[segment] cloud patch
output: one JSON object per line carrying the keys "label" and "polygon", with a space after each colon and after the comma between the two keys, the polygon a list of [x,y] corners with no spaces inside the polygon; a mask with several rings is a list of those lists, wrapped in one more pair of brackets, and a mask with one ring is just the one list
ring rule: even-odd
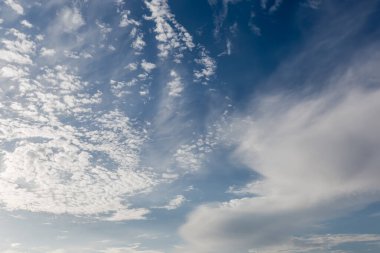
{"label": "cloud patch", "polygon": [[[181,235],[189,244],[189,252],[230,252],[234,250],[246,250],[254,248],[260,252],[265,248],[288,241],[290,236],[322,222],[364,208],[369,204],[380,200],[380,189],[377,179],[380,175],[379,164],[380,137],[379,133],[380,121],[376,115],[380,108],[380,87],[371,85],[380,81],[380,77],[375,69],[379,61],[377,54],[364,61],[361,57],[356,58],[345,73],[339,73],[328,78],[334,83],[321,94],[307,97],[295,97],[279,94],[257,98],[251,108],[255,108],[254,112],[249,112],[247,116],[234,121],[235,132],[231,136],[232,143],[237,143],[234,158],[240,161],[260,175],[257,179],[239,191],[245,193],[245,197],[235,198],[226,202],[203,205],[191,214],[187,222],[181,229]],[[208,220],[208,226],[202,226],[204,220]]]}
{"label": "cloud patch", "polygon": [[85,22],[78,8],[74,7],[74,8],[65,7],[58,13],[57,20],[57,24],[59,28],[65,32],[69,33],[73,32],[77,30],[81,27],[85,25]]}
{"label": "cloud patch", "polygon": [[4,3],[9,6],[12,10],[16,12],[17,14],[22,15],[24,14],[24,8],[17,2],[19,1],[13,0],[5,0]]}

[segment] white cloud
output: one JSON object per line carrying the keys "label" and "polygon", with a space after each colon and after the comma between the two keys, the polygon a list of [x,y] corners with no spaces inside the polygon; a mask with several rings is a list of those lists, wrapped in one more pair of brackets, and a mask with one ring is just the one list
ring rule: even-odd
{"label": "white cloud", "polygon": [[40,55],[43,56],[51,56],[55,55],[56,51],[54,49],[50,49],[43,47],[42,47],[40,51]]}
{"label": "white cloud", "polygon": [[230,40],[228,38],[226,44],[227,55],[231,55],[232,49],[232,44]]}
{"label": "white cloud", "polygon": [[44,39],[44,35],[40,34],[36,35],[36,40],[39,41],[43,41]]}
{"label": "white cloud", "polygon": [[[279,9],[283,2],[283,0],[276,0],[271,3],[266,0],[261,0],[260,3],[262,9],[267,10],[271,13],[273,13],[277,11]],[[320,1],[318,0],[310,0],[313,1]]]}
{"label": "white cloud", "polygon": [[273,4],[269,9],[269,12],[272,13],[273,13],[279,9],[282,4],[283,0],[275,0]]}
{"label": "white cloud", "polygon": [[201,52],[199,58],[195,60],[198,65],[200,65],[201,69],[199,70],[195,70],[194,73],[194,81],[198,82],[202,82],[205,83],[210,80],[211,77],[215,74],[216,68],[216,62],[206,53],[204,49],[203,48]]}
{"label": "white cloud", "polygon": [[19,53],[24,54],[29,54],[34,52],[36,46],[34,42],[30,39],[30,37],[23,33],[17,30],[12,28],[5,34],[13,36],[11,40],[5,39],[1,40],[1,42],[4,46],[4,47],[10,51]]}
{"label": "white cloud", "polygon": [[153,250],[149,250],[141,249],[140,245],[139,244],[128,247],[115,247],[109,248],[101,251],[99,252],[108,253],[162,253],[164,252]]}
{"label": "white cloud", "polygon": [[197,145],[193,144],[182,144],[177,150],[174,156],[178,168],[182,169],[186,171],[194,171],[198,170],[201,166],[203,158],[204,158],[204,154],[200,152],[198,152],[198,148]]}
{"label": "white cloud", "polygon": [[[158,56],[162,59],[172,58],[173,62],[177,64],[180,64],[187,53],[192,52],[195,47],[192,36],[189,33],[176,19],[169,6],[167,0],[154,0],[148,1],[146,0],[145,3],[152,15],[144,19],[155,21],[155,27],[156,39],[158,44],[157,47],[159,51]],[[195,70],[194,73],[195,81],[205,83],[209,81],[211,76],[215,74],[216,65],[214,60],[209,56],[204,48],[198,45],[199,57],[195,59],[196,64],[202,69]]]}
{"label": "white cloud", "polygon": [[131,71],[133,71],[137,70],[138,66],[137,63],[129,63],[125,68]]}
{"label": "white cloud", "polygon": [[131,45],[133,49],[137,50],[138,52],[142,50],[146,45],[146,43],[143,39],[143,35],[144,34],[141,33],[137,34],[137,35],[132,43],[132,45]]}
{"label": "white cloud", "polygon": [[25,71],[21,68],[11,65],[7,65],[3,67],[1,67],[0,72],[0,76],[4,78],[17,79],[18,79],[27,75],[27,72]]}
{"label": "white cloud", "polygon": [[144,208],[133,209],[129,209],[123,208],[125,209],[115,211],[111,216],[103,218],[101,219],[108,221],[116,221],[135,220],[143,220],[147,218],[145,216],[151,212],[149,210]]}
{"label": "white cloud", "polygon": [[[221,0],[222,4],[222,9],[216,14],[214,14],[214,19],[215,27],[214,34],[217,35],[218,35],[223,24],[223,23],[227,16],[229,11],[229,5],[232,4],[236,4],[242,0]],[[209,4],[213,7],[217,6],[218,0],[208,0]]]}
{"label": "white cloud", "polygon": [[0,60],[6,61],[10,63],[27,64],[32,64],[32,61],[29,56],[22,55],[18,53],[10,51],[0,49]]}
{"label": "white cloud", "polygon": [[85,25],[85,22],[79,10],[80,9],[74,8],[64,7],[58,14],[57,25],[58,23],[59,28],[63,30],[65,32],[73,32],[77,30],[84,25]]}
{"label": "white cloud", "polygon": [[181,78],[173,69],[170,73],[172,80],[168,82],[168,92],[169,96],[176,97],[180,96],[184,88],[184,86],[181,80]]}
{"label": "white cloud", "polygon": [[141,62],[141,66],[143,70],[149,73],[150,72],[157,67],[156,66],[154,63],[148,62],[144,60]]}
{"label": "white cloud", "polygon": [[63,249],[58,249],[50,251],[47,253],[66,253],[67,251]]}
{"label": "white cloud", "polygon": [[1,154],[2,160],[0,176],[0,200],[5,210],[26,210],[34,212],[46,212],[60,214],[86,215],[112,221],[135,219],[143,219],[149,210],[142,208],[133,208],[125,201],[125,196],[149,191],[156,183],[154,173],[139,167],[140,160],[139,155],[140,149],[146,138],[146,131],[135,124],[123,113],[117,110],[101,111],[93,111],[92,107],[100,103],[102,94],[98,92],[91,95],[84,92],[88,83],[82,81],[64,66],[59,65],[52,69],[45,66],[34,80],[25,80],[13,83],[15,92],[10,93],[5,88],[0,92],[8,92],[8,96],[4,96],[0,104],[0,143],[5,146]]}
{"label": "white cloud", "polygon": [[13,0],[5,0],[4,3],[6,4],[16,12],[17,14],[22,15],[24,14],[24,10],[23,8],[17,1]]}
{"label": "white cloud", "polygon": [[215,123],[209,132],[204,136],[200,136],[198,139],[194,140],[187,144],[183,144],[179,146],[174,155],[175,163],[177,168],[188,172],[192,172],[196,171],[200,169],[206,156],[206,154],[212,152],[213,148],[216,146],[219,141],[218,133],[219,129],[219,123]]}
{"label": "white cloud", "polygon": [[101,33],[104,39],[106,37],[108,33],[112,32],[112,28],[108,25],[105,23],[103,23],[98,20],[95,21],[97,22],[95,22],[98,27],[99,28]]}
{"label": "white cloud", "polygon": [[31,23],[26,20],[22,20],[21,23],[22,25],[28,28],[32,28],[33,26]]}
{"label": "white cloud", "polygon": [[191,50],[195,46],[192,40],[192,37],[182,25],[177,22],[174,16],[171,12],[168,4],[166,0],[154,0],[150,1],[145,1],[146,6],[148,7],[151,12],[151,16],[145,18],[154,20],[156,24],[155,30],[156,34],[156,38],[158,42],[159,56],[163,58],[167,58],[171,52],[172,52],[176,49],[180,52],[175,55],[180,58],[181,56],[181,51],[186,50],[184,49]]}
{"label": "white cloud", "polygon": [[[335,251],[334,249],[339,246],[346,244],[363,243],[361,244],[380,243],[380,235],[376,234],[329,234],[327,235],[315,235],[304,237],[293,237],[283,244],[278,246],[268,247],[258,250],[258,252],[265,253],[286,252],[300,253],[309,252],[345,252],[343,251]],[[255,249],[250,249],[249,253],[250,252],[257,252]]]}
{"label": "white cloud", "polygon": [[[380,110],[380,88],[365,86],[380,82],[380,76],[376,70],[379,62],[378,56],[368,57],[364,62],[362,57],[356,58],[346,73],[336,73],[329,78],[334,84],[319,95],[292,99],[285,95],[263,96],[255,99],[251,108],[255,109],[254,113],[248,112],[249,116],[235,120],[236,132],[229,138],[238,145],[233,157],[261,175],[258,179],[248,184],[241,192],[248,193],[247,197],[234,199],[227,202],[203,205],[190,215],[188,221],[181,229],[181,234],[188,243],[188,252],[227,252],[251,249],[262,250],[269,247],[280,246],[288,241],[292,235],[326,220],[364,208],[369,204],[380,200],[380,187],[377,180],[380,176],[378,165],[380,161],[380,121],[377,115]],[[203,227],[205,219],[208,225]]]}
{"label": "white cloud", "polygon": [[121,20],[119,26],[122,27],[126,27],[132,24],[133,25],[135,26],[139,26],[140,24],[140,23],[133,19],[129,18],[130,13],[131,14],[130,10],[127,10],[122,13]]}
{"label": "white cloud", "polygon": [[186,198],[182,195],[176,195],[172,200],[168,201],[170,202],[166,205],[158,208],[161,208],[169,210],[173,210],[179,208],[186,200]]}
{"label": "white cloud", "polygon": [[12,63],[24,65],[28,65],[32,64],[31,55],[34,55],[36,45],[30,38],[30,37],[23,33],[13,28],[8,30],[5,34],[9,39],[3,38],[1,42],[3,46],[0,50],[0,59],[9,63]]}
{"label": "white cloud", "polygon": [[130,88],[137,85],[138,81],[138,79],[134,78],[132,80],[128,81],[120,81],[110,80],[111,90],[112,94],[117,97],[123,97],[123,96],[131,94]]}
{"label": "white cloud", "polygon": [[13,247],[11,248],[18,247],[22,244],[18,243],[11,243],[11,245],[9,246]]}

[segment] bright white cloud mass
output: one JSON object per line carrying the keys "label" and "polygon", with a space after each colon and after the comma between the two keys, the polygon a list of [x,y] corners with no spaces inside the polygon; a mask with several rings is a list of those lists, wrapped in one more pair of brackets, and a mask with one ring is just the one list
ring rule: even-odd
{"label": "bright white cloud mass", "polygon": [[192,252],[201,253],[272,253],[287,252],[310,253],[345,253],[378,252],[380,248],[380,133],[379,42],[380,36],[379,1],[254,1],[244,0],[182,1],[160,0],[77,1],[55,0],[44,1],[3,0],[0,6],[0,252],[65,253],[77,252],[134,253]]}

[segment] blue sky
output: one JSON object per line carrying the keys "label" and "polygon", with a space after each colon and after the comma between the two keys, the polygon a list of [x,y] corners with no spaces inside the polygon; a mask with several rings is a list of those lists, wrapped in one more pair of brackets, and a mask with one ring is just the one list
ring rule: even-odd
{"label": "blue sky", "polygon": [[380,88],[380,47],[380,2],[375,0],[359,1],[293,0],[105,0],[52,0],[48,1],[2,0],[0,7],[0,253],[69,253],[73,252],[136,253],[274,253],[281,252],[314,253],[349,253],[380,252]]}

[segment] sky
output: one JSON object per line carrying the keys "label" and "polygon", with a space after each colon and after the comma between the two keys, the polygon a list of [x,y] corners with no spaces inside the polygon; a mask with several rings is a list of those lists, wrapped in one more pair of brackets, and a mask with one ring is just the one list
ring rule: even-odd
{"label": "sky", "polygon": [[380,0],[99,0],[1,0],[0,5],[0,252],[5,253],[360,253],[380,252]]}

